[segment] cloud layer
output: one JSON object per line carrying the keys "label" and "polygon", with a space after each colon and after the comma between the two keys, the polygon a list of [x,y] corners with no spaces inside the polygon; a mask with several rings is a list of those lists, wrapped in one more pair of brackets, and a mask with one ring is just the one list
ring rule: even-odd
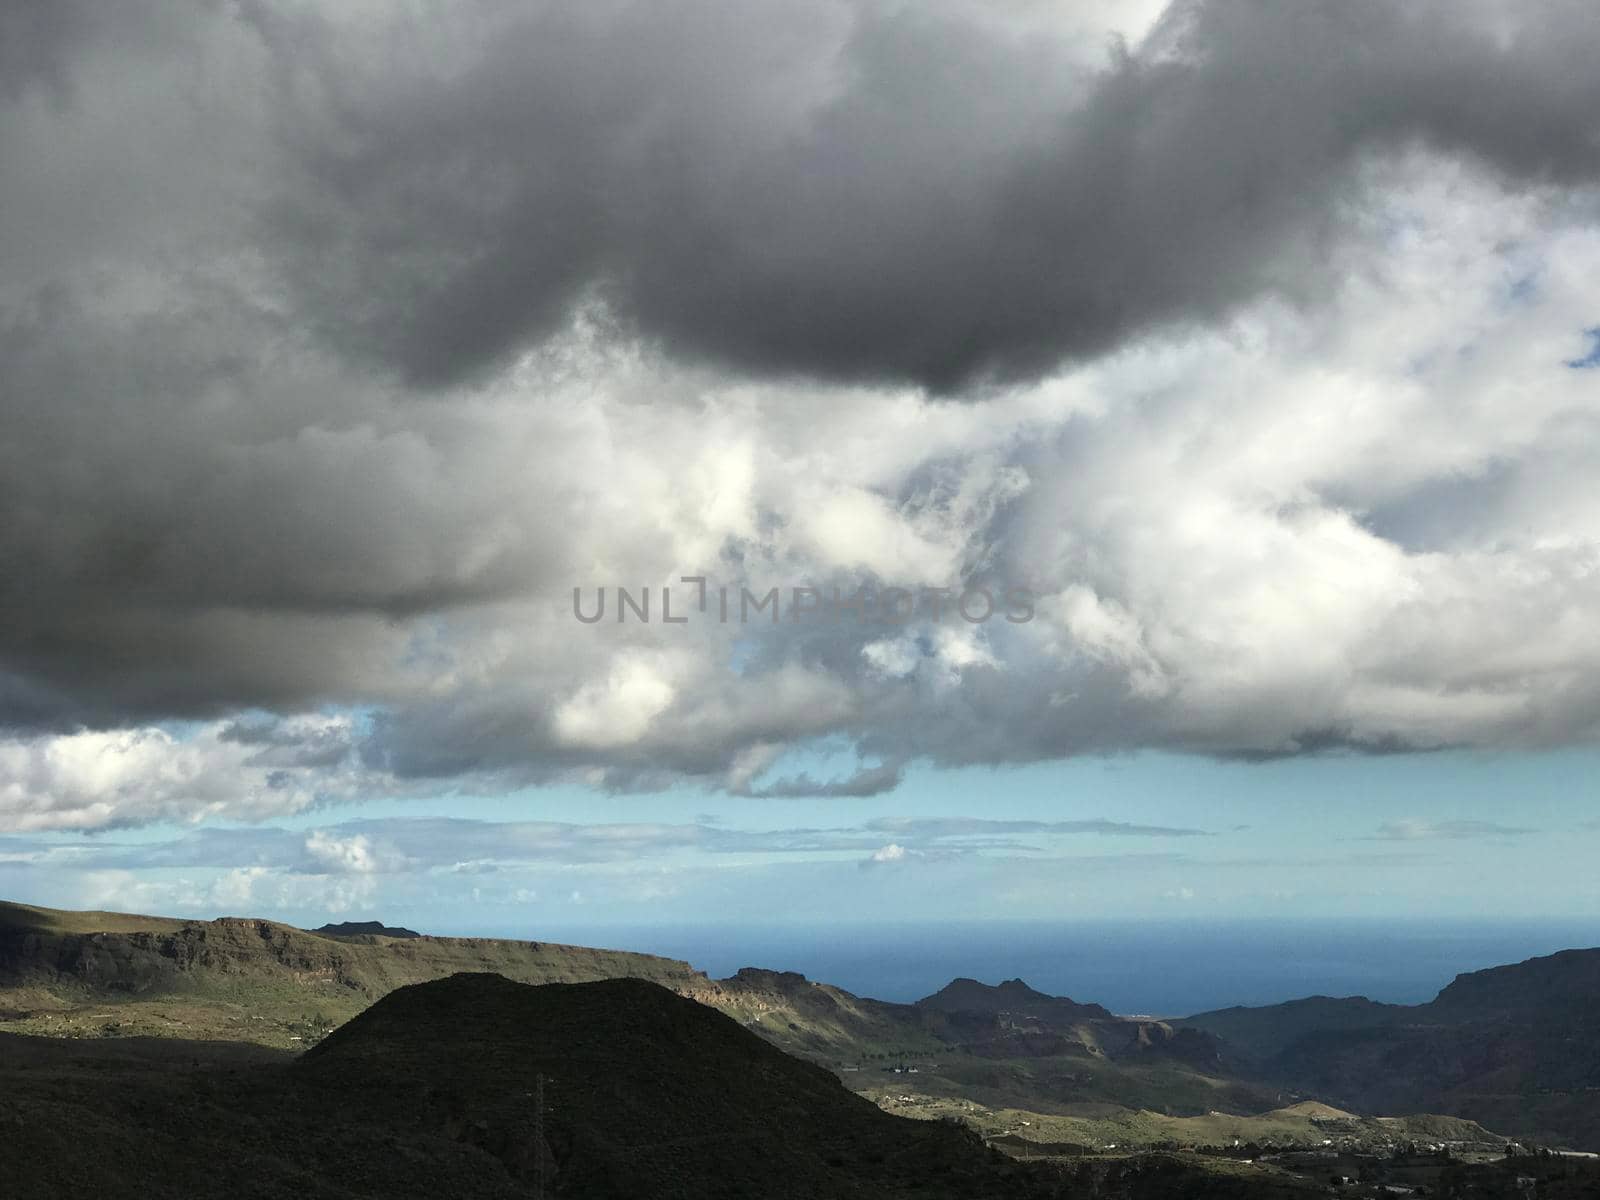
{"label": "cloud layer", "polygon": [[259,18],[264,37],[292,53],[298,88],[283,117],[297,173],[274,213],[298,303],[339,345],[424,384],[455,382],[561,329],[580,300],[598,295],[624,327],[686,353],[754,372],[959,389],[981,380],[1031,378],[1157,325],[1214,319],[1261,292],[1321,293],[1322,245],[1361,197],[1356,166],[1369,154],[1417,142],[1481,160],[1515,185],[1592,181],[1600,162],[1592,115],[1600,104],[1592,63],[1600,38],[1579,2],[1538,6],[1507,28],[1507,10],[1484,4],[1362,2],[1305,6],[1178,0],[1137,46],[1086,63],[1081,40],[983,17],[975,5],[811,2],[796,4],[488,5],[438,38],[451,9],[431,6],[383,31],[377,52],[352,53],[352,40],[372,36],[368,18]]}
{"label": "cloud layer", "polygon": [[[685,780],[747,796],[866,795],[894,787],[910,761],[1005,763],[1150,746],[1228,756],[1591,743],[1598,731],[1600,438],[1593,365],[1599,30],[1582,4],[1177,3],[1124,28],[1043,6],[948,3],[582,5],[11,5],[0,18],[5,204],[0,215],[0,827],[42,829],[279,816],[335,801],[565,780],[638,791]],[[577,622],[573,588],[690,589],[683,575],[738,588],[1028,588],[1033,620],[875,622]],[[918,848],[887,830],[861,853]]]}

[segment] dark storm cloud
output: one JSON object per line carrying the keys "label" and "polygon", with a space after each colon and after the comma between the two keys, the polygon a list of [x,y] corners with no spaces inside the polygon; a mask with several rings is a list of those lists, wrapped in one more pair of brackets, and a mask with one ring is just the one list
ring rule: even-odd
{"label": "dark storm cloud", "polygon": [[[228,284],[162,276],[152,283],[154,311],[119,312],[83,287],[50,288],[0,313],[0,662],[0,723],[45,727],[114,721],[125,715],[220,715],[242,704],[277,708],[382,689],[382,667],[412,642],[402,618],[522,593],[540,572],[563,571],[562,529],[509,526],[506,483],[526,468],[518,444],[443,411],[395,417],[381,391],[308,355],[292,328]],[[547,510],[563,506],[563,468],[541,471]]]}
{"label": "dark storm cloud", "polygon": [[491,6],[474,8],[469,52],[432,52],[427,16],[380,48],[289,36],[280,21],[262,23],[297,54],[317,55],[317,86],[283,126],[298,173],[273,210],[282,255],[308,318],[338,345],[428,385],[466,378],[563,326],[574,304],[598,298],[620,322],[673,350],[755,372],[918,383],[937,390],[1037,375],[1066,358],[1095,354],[1154,324],[1213,320],[1267,289],[1314,298],[1345,208],[1357,202],[1363,154],[1418,143],[1471,158],[1526,184],[1592,179],[1598,165],[1600,29],[1587,5],[1569,0],[1519,9],[1370,0],[1288,5],[1257,0],[1179,0],[1142,43],[1091,69],[1045,38],[1001,34],[961,7],[862,3]]}
{"label": "dark storm cloud", "polygon": [[71,42],[82,15],[76,5],[55,0],[17,0],[0,10],[0,93],[13,100],[32,84],[41,83],[59,90],[63,82],[62,51]]}

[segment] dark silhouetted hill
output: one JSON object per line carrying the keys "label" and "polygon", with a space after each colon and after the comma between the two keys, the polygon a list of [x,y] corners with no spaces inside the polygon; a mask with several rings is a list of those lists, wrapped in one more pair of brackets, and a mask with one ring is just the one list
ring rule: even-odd
{"label": "dark silhouetted hill", "polygon": [[913,1195],[1033,1194],[1037,1180],[995,1157],[962,1127],[893,1117],[846,1089],[832,1073],[782,1052],[722,1014],[640,979],[530,987],[480,973],[404,988],[387,996],[305,1055],[294,1072],[329,1108],[365,1112],[394,1125],[462,1139],[498,1157],[517,1178],[533,1178],[541,1149],[533,1140],[537,1080],[542,1075],[546,1100],[544,1153],[556,1194],[591,1197],[680,1196],[795,1197]]}

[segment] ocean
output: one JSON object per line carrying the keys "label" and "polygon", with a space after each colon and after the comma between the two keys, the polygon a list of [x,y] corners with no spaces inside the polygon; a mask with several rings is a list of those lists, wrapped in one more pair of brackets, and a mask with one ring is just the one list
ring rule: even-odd
{"label": "ocean", "polygon": [[1309,995],[1362,996],[1392,1004],[1428,1001],[1458,973],[1514,962],[1562,949],[1600,945],[1600,920],[1567,919],[1486,921],[1437,920],[998,922],[834,925],[616,926],[504,931],[513,936],[644,951],[686,960],[719,978],[747,965],[795,971],[859,994],[892,1001],[911,1001],[932,993],[959,975],[992,983],[1019,977],[1038,990],[1104,1005],[1117,1013],[1175,1016],[1235,1005],[1269,1004]]}

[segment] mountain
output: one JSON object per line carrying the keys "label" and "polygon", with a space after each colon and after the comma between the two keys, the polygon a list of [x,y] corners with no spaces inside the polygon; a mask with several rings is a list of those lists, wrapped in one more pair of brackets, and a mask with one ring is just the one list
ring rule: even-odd
{"label": "mountain", "polygon": [[748,969],[685,994],[726,1012],[784,1049],[833,1067],[864,1093],[898,1106],[908,1091],[933,1099],[977,1101],[990,1108],[1058,1112],[1132,1108],[1171,1114],[1196,1114],[1221,1109],[1242,1114],[1275,1107],[1275,1092],[1222,1074],[1216,1039],[1195,1030],[1177,1030],[1163,1022],[1114,1016],[1102,1007],[1038,993],[1019,980],[992,986],[965,978],[914,1004],[895,1004],[864,998],[795,973]]}
{"label": "mountain", "polygon": [[952,1125],[895,1118],[850,1092],[830,1072],[783,1053],[724,1015],[648,982],[630,979],[528,988],[492,975],[462,975],[393,992],[310,1051],[295,1067],[296,1079],[334,1108],[368,1114],[395,1126],[443,1132],[494,1153],[519,1178],[534,1176],[542,1149],[532,1142],[535,1092],[542,1075],[546,1109],[543,1152],[558,1194],[600,1197],[744,1195],[776,1197],[993,1194],[1033,1192],[1026,1174],[997,1163],[969,1133]]}
{"label": "mountain", "polygon": [[1267,1061],[1301,1038],[1313,1033],[1345,1029],[1371,1029],[1402,1021],[1411,1010],[1404,1006],[1381,1004],[1362,997],[1337,998],[1316,996],[1265,1007],[1235,1007],[1201,1014],[1181,1020],[1178,1026],[1206,1031],[1220,1040],[1224,1057],[1239,1065],[1254,1066]]}
{"label": "mountain", "polygon": [[345,925],[307,931],[265,920],[236,918],[194,922],[126,914],[76,913],[0,903],[0,1028],[27,1033],[207,1037],[301,1049],[396,988],[464,972],[493,972],[526,983],[573,983],[623,977],[644,978],[725,1013],[783,1049],[834,1068],[869,1093],[890,1064],[917,1065],[919,1091],[946,1096],[963,1095],[1007,1108],[1100,1103],[1175,1113],[1270,1109],[1274,1096],[1239,1082],[1216,1083],[1217,1045],[1205,1035],[1156,1022],[1118,1018],[1100,1006],[1045,995],[1016,980],[994,987],[962,979],[916,1005],[882,1003],[788,972],[749,968],[717,981],[681,962],[647,955],[536,942],[387,935]]}
{"label": "mountain", "polygon": [[1506,1134],[1600,1149],[1600,949],[1573,950],[1458,976],[1429,1003],[1415,1006],[1380,1005],[1367,1000],[1319,998],[1260,1008],[1239,1008],[1195,1015],[1179,1023],[1221,1038],[1224,1058],[1265,1080],[1348,1107],[1380,1112],[1430,1111],[1470,1118]]}
{"label": "mountain", "polygon": [[1549,1017],[1591,1011],[1600,999],[1600,948],[1567,950],[1513,964],[1458,975],[1428,1007],[1435,1015],[1464,1019]]}
{"label": "mountain", "polygon": [[991,1110],[1085,1114],[1097,1120],[1126,1110],[1173,1116],[1261,1112],[1277,1106],[1277,1094],[1222,1069],[1214,1038],[1159,1022],[1118,1018],[1102,1007],[1039,993],[1017,979],[995,987],[962,979],[916,1005],[881,1003],[790,972],[748,969],[716,981],[680,962],[639,954],[533,942],[313,932],[263,920],[228,918],[202,922],[0,905],[0,1029],[63,1036],[155,1036],[236,1040],[301,1050],[396,988],[464,972],[494,972],[527,983],[581,982],[622,977],[647,979],[728,1015],[780,1048],[831,1068],[861,1093],[895,1107],[909,1094],[948,1106],[976,1104]]}
{"label": "mountain", "polygon": [[924,1015],[924,1025],[942,1041],[988,1057],[1063,1055],[1113,1059],[1167,1057],[1202,1068],[1213,1068],[1219,1064],[1218,1045],[1213,1037],[1195,1029],[1177,1030],[1163,1021],[1117,1017],[1101,1006],[1043,994],[1017,978],[992,986],[967,978],[958,978],[936,993],[917,1002],[915,1007]]}
{"label": "mountain", "polygon": [[354,922],[328,923],[309,931],[325,937],[346,938],[373,937],[408,938],[417,938],[423,936],[415,931],[401,927],[390,927],[376,921]]}
{"label": "mountain", "polygon": [[1068,998],[1050,996],[1036,991],[1019,978],[993,986],[963,976],[954,980],[938,992],[917,1002],[918,1008],[947,1012],[1011,1013],[1066,1023],[1085,1020],[1111,1020],[1114,1015],[1098,1004],[1080,1004]]}

